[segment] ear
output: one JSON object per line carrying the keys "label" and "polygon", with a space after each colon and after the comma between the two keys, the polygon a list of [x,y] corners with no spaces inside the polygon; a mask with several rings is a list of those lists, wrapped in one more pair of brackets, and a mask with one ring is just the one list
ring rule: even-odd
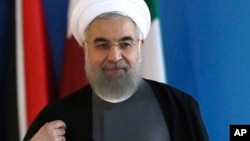
{"label": "ear", "polygon": [[83,48],[84,54],[87,52],[87,44],[84,42],[83,42],[81,47]]}
{"label": "ear", "polygon": [[141,53],[141,48],[143,47],[144,41],[143,39],[139,41],[139,50]]}
{"label": "ear", "polygon": [[140,39],[141,45],[142,47],[144,43],[144,39],[142,39],[141,41]]}

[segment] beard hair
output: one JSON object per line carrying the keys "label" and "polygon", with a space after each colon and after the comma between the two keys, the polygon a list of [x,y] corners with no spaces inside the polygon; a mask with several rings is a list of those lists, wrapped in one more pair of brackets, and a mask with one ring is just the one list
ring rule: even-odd
{"label": "beard hair", "polygon": [[[120,62],[114,63],[106,60],[101,64],[103,65],[95,67],[90,61],[87,52],[85,58],[86,63],[85,64],[85,68],[86,74],[91,86],[95,92],[99,97],[105,101],[113,103],[116,103],[121,102],[130,98],[137,89],[142,79],[142,58],[140,54],[140,52],[136,63],[135,68],[131,69],[128,63],[124,60],[118,61]],[[124,69],[124,73],[119,73],[110,75],[104,74],[106,73],[102,70],[108,68],[110,69],[115,68],[120,68]]]}

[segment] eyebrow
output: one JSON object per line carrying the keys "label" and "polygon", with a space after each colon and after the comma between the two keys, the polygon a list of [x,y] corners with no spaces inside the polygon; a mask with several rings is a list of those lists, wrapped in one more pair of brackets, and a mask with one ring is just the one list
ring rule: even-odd
{"label": "eyebrow", "polygon": [[108,42],[108,40],[104,38],[100,37],[96,38],[95,38],[93,42],[95,43],[100,42]]}
{"label": "eyebrow", "polygon": [[[100,42],[108,42],[109,40],[105,38],[101,37],[96,37],[98,38],[95,38],[93,42],[95,43]],[[117,41],[132,41],[133,43],[134,39],[130,36],[125,36],[120,39]]]}
{"label": "eyebrow", "polygon": [[124,36],[126,37],[122,37],[122,38],[118,40],[121,41],[125,41],[129,40],[130,41],[134,41],[134,39],[130,36]]}

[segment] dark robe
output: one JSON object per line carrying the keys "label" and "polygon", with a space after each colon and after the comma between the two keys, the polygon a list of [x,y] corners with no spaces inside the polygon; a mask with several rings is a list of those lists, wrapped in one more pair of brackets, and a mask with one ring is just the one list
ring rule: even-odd
{"label": "dark robe", "polygon": [[[209,141],[209,139],[199,110],[198,103],[189,95],[183,92],[168,85],[150,80],[146,80],[151,87],[158,101],[166,121],[171,141]],[[24,141],[28,140],[47,122],[55,120],[61,120],[65,122],[67,126],[66,133],[66,141],[94,141],[92,135],[92,93],[93,93],[91,88],[89,85],[72,94],[45,107],[33,122],[25,136]]]}

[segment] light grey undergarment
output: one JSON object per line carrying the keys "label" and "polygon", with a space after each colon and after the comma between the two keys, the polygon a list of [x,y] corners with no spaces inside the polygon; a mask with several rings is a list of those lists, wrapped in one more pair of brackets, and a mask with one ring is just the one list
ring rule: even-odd
{"label": "light grey undergarment", "polygon": [[170,141],[167,125],[157,100],[150,86],[146,81],[142,80],[142,82],[139,87],[137,91],[129,99],[119,103],[112,103],[106,102],[101,99],[95,94],[93,94],[93,136],[95,141]]}

